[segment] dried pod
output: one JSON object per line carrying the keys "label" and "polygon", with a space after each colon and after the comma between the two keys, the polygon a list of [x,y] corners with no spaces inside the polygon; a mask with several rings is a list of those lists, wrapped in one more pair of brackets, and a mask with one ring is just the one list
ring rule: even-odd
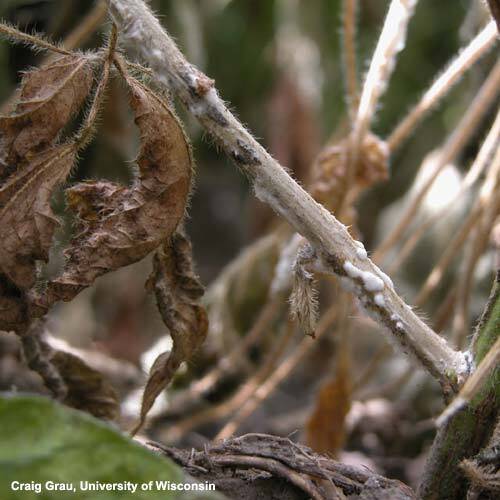
{"label": "dried pod", "polygon": [[185,235],[177,231],[155,254],[153,272],[148,282],[148,287],[154,291],[161,316],[172,337],[173,343],[172,352],[160,354],[153,365],[144,391],[140,416],[140,420],[133,432],[137,432],[142,426],[149,411],[160,392],[167,387],[182,362],[190,359],[204,341],[208,330],[208,323],[206,311],[199,302],[204,292],[203,287],[194,272],[191,251],[191,244]]}

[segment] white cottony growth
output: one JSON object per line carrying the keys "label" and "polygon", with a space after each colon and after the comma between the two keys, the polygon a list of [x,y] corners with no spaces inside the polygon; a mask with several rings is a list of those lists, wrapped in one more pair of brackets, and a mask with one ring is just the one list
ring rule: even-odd
{"label": "white cottony growth", "polygon": [[382,32],[380,36],[364,83],[353,133],[355,139],[354,143],[361,141],[375,112],[378,100],[385,90],[393,70],[398,52],[404,48],[408,23],[413,14],[417,0],[392,0],[384,24]]}
{"label": "white cottony growth", "polygon": [[380,307],[385,307],[385,301],[383,296],[381,293],[377,293],[376,295],[375,293],[374,300],[375,304]]}
{"label": "white cottony growth", "polygon": [[362,277],[364,284],[365,289],[369,292],[381,292],[384,288],[384,283],[382,279],[374,275],[373,273],[366,271],[362,273]]}
{"label": "white cottony growth", "polygon": [[344,270],[349,277],[354,279],[357,278],[361,277],[362,271],[360,270],[349,261],[345,261],[343,266]]}
{"label": "white cottony growth", "polygon": [[369,292],[381,292],[384,288],[384,281],[380,278],[376,276],[372,273],[368,271],[363,271],[359,269],[355,266],[349,261],[345,261],[343,266],[344,270],[350,278],[354,279],[361,278],[363,282],[364,288]]}

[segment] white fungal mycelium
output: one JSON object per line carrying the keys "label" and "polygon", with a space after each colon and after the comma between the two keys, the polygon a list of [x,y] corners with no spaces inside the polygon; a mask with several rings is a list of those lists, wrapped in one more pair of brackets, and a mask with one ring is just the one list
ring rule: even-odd
{"label": "white fungal mycelium", "polygon": [[376,293],[374,297],[374,301],[377,306],[381,307],[385,307],[385,301],[383,295],[380,293]]}
{"label": "white fungal mycelium", "polygon": [[360,278],[362,275],[362,271],[355,266],[349,261],[346,260],[343,265],[343,268],[346,273],[349,277],[353,279]]}
{"label": "white fungal mycelium", "polygon": [[[382,292],[384,288],[384,281],[380,278],[374,274],[368,271],[363,271],[358,268],[349,261],[345,261],[343,267],[348,277],[352,279],[362,279],[364,289],[368,292],[377,294],[378,292]],[[383,295],[379,299],[380,304],[382,303]]]}
{"label": "white fungal mycelium", "polygon": [[381,292],[384,288],[384,283],[382,279],[376,276],[372,273],[367,271],[362,272],[362,277],[364,284],[365,289],[369,292]]}
{"label": "white fungal mycelium", "polygon": [[303,240],[302,236],[296,233],[282,250],[277,264],[275,268],[275,274],[271,286],[271,293],[274,295],[285,292],[287,289],[291,288],[292,282],[292,268],[301,244]]}

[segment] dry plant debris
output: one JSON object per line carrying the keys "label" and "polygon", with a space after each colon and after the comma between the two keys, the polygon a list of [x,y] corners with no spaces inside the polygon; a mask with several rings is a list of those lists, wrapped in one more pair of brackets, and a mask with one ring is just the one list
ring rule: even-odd
{"label": "dry plant debris", "polygon": [[[3,275],[0,290],[0,330],[15,330],[21,337],[29,365],[39,373],[56,396],[68,404],[103,418],[114,419],[118,414],[116,394],[103,378],[76,356],[60,351],[53,351],[44,340],[43,318],[55,302],[71,300],[98,277],[139,260],[161,247],[155,261],[154,288],[158,303],[175,344],[172,355],[165,364],[159,359],[146,386],[140,424],[159,393],[169,382],[182,361],[188,359],[205,338],[207,327],[206,313],[197,302],[204,290],[194,275],[188,238],[177,230],[184,217],[192,182],[193,163],[190,146],[179,121],[166,99],[129,74],[126,62],[115,51],[117,32],[113,29],[107,50],[86,54],[68,52],[25,74],[12,112],[0,118],[0,226],[3,232],[0,247],[0,271]],[[61,275],[44,283],[39,282],[39,261],[47,262],[58,221],[51,210],[51,199],[55,188],[67,181],[79,152],[91,142],[113,66],[114,74],[125,81],[141,142],[134,179],[130,187],[106,181],[96,180],[73,185],[65,190],[68,208],[75,213],[75,235],[65,251],[65,263]],[[71,121],[84,106],[94,86],[94,73],[100,73],[87,115],[74,136],[60,141]],[[16,39],[59,52],[50,42],[23,34],[8,26],[2,26],[1,31]]]}

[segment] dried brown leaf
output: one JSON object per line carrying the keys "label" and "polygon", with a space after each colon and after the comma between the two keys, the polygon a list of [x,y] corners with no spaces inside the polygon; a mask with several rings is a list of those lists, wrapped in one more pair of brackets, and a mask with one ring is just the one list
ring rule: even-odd
{"label": "dried brown leaf", "polygon": [[50,200],[53,189],[65,180],[72,168],[76,154],[76,144],[68,143],[45,151],[35,156],[29,164],[7,179],[0,189],[0,227],[2,231],[0,242],[0,270],[19,288],[25,290],[34,284],[36,276],[36,260],[47,260],[54,230],[58,223],[54,216],[50,206]]}
{"label": "dried brown leaf", "polygon": [[[311,190],[316,198],[322,200],[327,200],[335,207],[336,200],[340,199],[346,188],[348,163],[347,158],[349,146],[349,139],[345,139],[337,143],[325,148],[316,161],[313,172],[313,180]],[[389,172],[388,165],[389,150],[386,143],[370,132],[366,137],[361,148],[356,167],[355,182],[356,189],[365,189],[380,181],[387,180]]]}
{"label": "dried brown leaf", "polygon": [[60,57],[39,68],[25,74],[20,91],[19,100],[10,116],[0,117],[0,165],[4,166],[4,172],[0,173],[0,179],[4,178],[18,168],[18,163],[33,153],[43,150],[55,140],[60,132],[69,121],[79,110],[87,97],[92,85],[93,75],[90,58],[83,55],[72,55]]}
{"label": "dried brown leaf", "polygon": [[59,300],[70,300],[101,275],[140,260],[157,247],[174,232],[183,217],[191,185],[192,163],[190,148],[179,121],[164,101],[133,78],[127,77],[131,98],[131,106],[135,116],[135,121],[141,132],[141,147],[138,160],[139,172],[131,188],[105,181],[94,181],[81,183],[67,190],[67,198],[70,209],[77,213],[76,229],[77,233],[66,252],[66,263],[63,275],[50,283],[43,297],[37,297],[36,301],[44,308]]}
{"label": "dried brown leaf", "polygon": [[160,354],[153,365],[144,391],[140,417],[140,421],[132,433],[137,432],[142,426],[149,411],[160,392],[167,387],[182,362],[190,359],[203,342],[207,334],[208,322],[206,310],[198,303],[204,292],[203,287],[194,272],[191,251],[191,244],[184,234],[177,232],[168,239],[156,253],[153,262],[153,272],[148,282],[148,287],[155,292],[157,303],[163,320],[169,331],[173,341],[173,351]]}
{"label": "dried brown leaf", "polygon": [[320,453],[336,454],[343,445],[345,438],[345,418],[350,409],[352,392],[352,386],[350,375],[349,365],[345,356],[341,354],[335,377],[329,381],[320,389],[316,403],[316,407],[312,415],[307,424],[307,444],[316,451]]}
{"label": "dried brown leaf", "polygon": [[67,388],[67,392],[63,402],[67,405],[87,412],[98,418],[109,420],[115,420],[119,415],[119,404],[118,397],[114,389],[110,383],[102,374],[90,367],[79,357],[64,351],[55,351],[50,359],[51,363],[56,367]]}

